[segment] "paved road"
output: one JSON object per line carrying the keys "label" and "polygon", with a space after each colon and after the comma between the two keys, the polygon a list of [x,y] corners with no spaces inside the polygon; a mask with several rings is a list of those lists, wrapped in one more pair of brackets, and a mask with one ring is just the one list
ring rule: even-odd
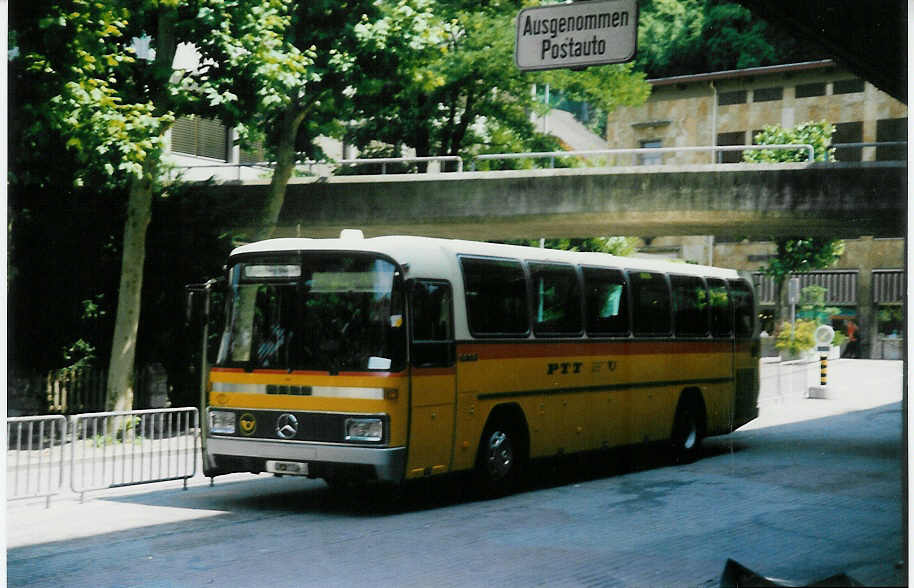
{"label": "paved road", "polygon": [[727,557],[769,576],[807,583],[842,571],[868,585],[904,585],[907,572],[897,565],[903,558],[901,362],[844,361],[834,362],[835,386],[830,400],[776,399],[762,405],[760,418],[733,435],[706,440],[704,458],[693,464],[675,467],[650,448],[614,452],[599,458],[567,459],[536,464],[520,493],[496,500],[473,500],[456,480],[410,485],[395,503],[368,495],[349,496],[331,493],[321,481],[246,475],[226,476],[211,487],[198,477],[185,492],[175,483],[100,492],[81,504],[75,496],[57,498],[47,510],[42,500],[8,504],[8,585],[61,586],[300,586],[431,586],[717,586]]}

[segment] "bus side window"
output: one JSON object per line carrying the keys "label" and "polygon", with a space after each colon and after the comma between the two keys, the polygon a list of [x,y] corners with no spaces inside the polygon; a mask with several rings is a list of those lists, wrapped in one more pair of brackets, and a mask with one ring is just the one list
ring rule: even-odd
{"label": "bus side window", "polygon": [[581,301],[580,288],[574,266],[528,262],[532,284],[534,324],[534,333],[539,336],[579,335],[581,331]]}
{"label": "bus side window", "polygon": [[723,279],[715,278],[708,278],[709,299],[711,310],[711,328],[713,336],[722,337],[729,337],[732,333],[732,318],[729,295],[726,283]]}
{"label": "bus side window", "polygon": [[470,331],[475,336],[525,336],[529,333],[526,278],[523,267],[519,261],[506,259],[488,259],[462,257],[461,262],[466,300],[467,316]]}
{"label": "bus side window", "polygon": [[631,282],[633,303],[633,318],[635,335],[666,335],[671,333],[671,309],[670,292],[664,274],[644,271],[631,271],[629,277]]}
{"label": "bus side window", "polygon": [[707,288],[702,278],[695,276],[670,275],[673,298],[675,332],[676,336],[693,336],[702,337],[707,336],[709,327],[709,309]]}
{"label": "bus side window", "polygon": [[453,338],[451,285],[446,282],[418,280],[411,287],[411,325],[412,343],[411,356],[413,365],[419,367],[446,367],[454,364],[455,348]]}
{"label": "bus side window", "polygon": [[752,289],[745,281],[739,280],[730,280],[729,283],[734,308],[735,330],[736,337],[741,338],[753,337],[755,330],[755,315]]}
{"label": "bus side window", "polygon": [[625,336],[630,332],[629,319],[628,286],[625,274],[619,270],[584,267],[582,271],[585,284],[585,304],[586,326],[588,334],[592,336]]}

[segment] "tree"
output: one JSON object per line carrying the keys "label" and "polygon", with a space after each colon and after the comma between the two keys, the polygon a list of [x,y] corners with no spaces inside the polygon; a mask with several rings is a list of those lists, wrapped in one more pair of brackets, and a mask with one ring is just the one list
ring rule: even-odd
{"label": "tree", "polygon": [[[19,141],[28,142],[49,129],[60,136],[82,165],[73,181],[82,186],[91,175],[103,178],[97,189],[124,189],[127,196],[121,253],[120,280],[109,364],[106,403],[109,410],[132,409],[133,375],[145,259],[146,231],[150,221],[153,195],[161,191],[165,134],[178,112],[191,111],[204,97],[212,107],[231,99],[230,95],[220,94],[205,76],[195,80],[196,72],[173,71],[173,61],[178,43],[208,36],[207,24],[195,18],[195,6],[180,0],[113,0],[105,3],[85,0],[40,0],[30,3],[18,3],[11,17],[11,28],[22,65],[31,82],[39,85],[48,100],[25,110],[30,122],[22,125]],[[151,34],[155,55],[149,62],[137,59],[130,40]]]}
{"label": "tree", "polygon": [[765,274],[773,277],[775,285],[775,323],[781,315],[781,303],[784,282],[793,273],[811,271],[830,267],[836,263],[844,253],[845,245],[842,239],[812,237],[812,238],[776,238],[777,254],[763,269]]}
{"label": "tree", "polygon": [[[355,97],[359,124],[351,129],[349,141],[363,148],[377,140],[398,150],[401,145],[413,148],[417,155],[468,155],[505,151],[556,150],[560,146],[555,139],[536,132],[530,113],[543,108],[531,94],[531,87],[548,83],[572,99],[584,100],[607,112],[619,105],[635,105],[645,101],[650,91],[641,74],[634,72],[631,64],[590,68],[584,71],[520,72],[513,63],[514,20],[519,7],[516,3],[506,2],[480,4],[457,0],[438,0],[429,4],[442,29],[441,42],[399,50],[390,65],[389,75],[362,86]],[[380,38],[377,28],[365,27],[376,38]]]}
{"label": "tree", "polygon": [[[775,319],[780,316],[784,281],[793,273],[810,271],[829,267],[837,263],[844,251],[844,240],[830,238],[793,238],[776,238],[777,254],[764,269],[765,273],[773,277],[775,284]],[[766,126],[755,138],[755,144],[812,144],[816,161],[825,160],[827,152],[833,160],[833,149],[829,148],[834,126],[825,121],[802,123],[793,128],[785,129],[777,125]],[[779,162],[806,161],[807,154],[806,150],[753,150],[744,152],[743,159],[748,162]]]}
{"label": "tree", "polygon": [[750,10],[740,4],[723,0],[645,0],[639,3],[639,52],[637,60],[638,67],[653,77],[664,77],[733,69],[745,68],[816,59],[827,57],[822,51],[807,43],[800,43],[780,30],[753,15]]}

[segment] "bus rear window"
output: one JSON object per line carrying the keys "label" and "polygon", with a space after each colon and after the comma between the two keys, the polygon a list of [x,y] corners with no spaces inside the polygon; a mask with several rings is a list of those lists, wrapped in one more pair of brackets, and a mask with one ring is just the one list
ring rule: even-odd
{"label": "bus rear window", "polygon": [[735,336],[740,337],[749,337],[753,336],[755,329],[755,314],[752,289],[745,281],[739,280],[730,280],[729,283],[734,309]]}
{"label": "bus rear window", "polygon": [[461,257],[461,262],[466,300],[467,317],[472,335],[491,336],[523,336],[529,333],[525,275],[521,263],[516,260]]}

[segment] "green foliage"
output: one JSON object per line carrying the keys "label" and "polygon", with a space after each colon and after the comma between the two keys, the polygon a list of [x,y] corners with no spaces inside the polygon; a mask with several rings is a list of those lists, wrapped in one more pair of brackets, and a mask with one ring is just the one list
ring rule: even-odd
{"label": "green foliage", "polygon": [[280,132],[283,113],[288,107],[311,100],[311,85],[322,78],[315,66],[318,49],[313,45],[294,36],[296,19],[306,15],[297,15],[297,3],[278,0],[203,0],[195,18],[212,33],[197,40],[195,44],[204,64],[198,76],[185,78],[182,87],[186,94],[200,98],[195,107],[203,114],[214,109],[221,110],[223,121],[237,128],[242,146],[247,147],[265,140],[267,148],[274,144],[268,135]]}
{"label": "green foliage", "polygon": [[82,165],[72,180],[78,185],[84,184],[90,172],[100,172],[113,184],[121,184],[144,177],[143,167],[147,160],[158,158],[165,147],[162,136],[174,119],[171,113],[158,111],[150,98],[135,80],[136,59],[128,45],[132,14],[129,2],[93,2],[89,0],[72,0],[58,3],[45,2],[16,13],[11,23],[20,54],[16,73],[22,83],[36,84],[47,100],[24,108],[24,113],[32,121],[20,128],[26,137],[51,130],[59,132],[69,149],[76,153]]}
{"label": "green foliage", "polygon": [[81,338],[71,345],[65,348],[62,353],[67,366],[65,369],[77,369],[90,366],[94,363],[96,356],[95,348],[92,344]]}
{"label": "green foliage", "polygon": [[841,313],[837,307],[826,307],[825,302],[828,289],[817,285],[811,285],[801,289],[798,314],[815,322],[820,325],[826,325],[830,324],[832,316]]}
{"label": "green foliage", "polygon": [[769,264],[762,270],[768,275],[774,277],[775,281],[780,284],[792,273],[809,271],[826,268],[836,264],[845,251],[845,244],[843,240],[817,237],[810,238],[782,238],[776,239],[777,249],[777,256],[769,261]]}
{"label": "green foliage", "polygon": [[[632,237],[612,236],[608,237],[578,238],[544,239],[543,246],[548,249],[554,249],[570,251],[593,252],[606,253],[619,256],[627,256],[636,252],[637,239]],[[540,239],[503,240],[503,243],[536,247],[540,247]]]}
{"label": "green foliage", "polygon": [[[511,151],[551,151],[560,148],[555,140],[540,133],[531,122],[530,113],[544,108],[531,93],[531,86],[548,84],[571,99],[585,101],[607,113],[620,104],[633,105],[642,103],[650,92],[642,74],[634,72],[631,65],[609,66],[574,72],[563,71],[528,73],[520,72],[513,63],[514,21],[519,7],[514,3],[494,3],[482,5],[464,1],[437,0],[420,3],[435,16],[410,26],[422,43],[402,43],[391,48],[392,37],[383,34],[390,26],[361,27],[363,43],[370,45],[380,38],[389,49],[383,58],[386,66],[384,77],[374,74],[357,86],[353,99],[356,112],[352,119],[362,121],[347,132],[348,141],[361,148],[374,141],[411,147],[420,155],[470,155]],[[537,163],[528,159],[484,165],[505,168],[533,166]],[[559,165],[577,165],[570,160]]]}
{"label": "green foliage", "polygon": [[639,4],[639,44],[637,62],[638,68],[649,73],[650,77],[663,77],[803,61],[826,57],[819,49],[808,43],[801,43],[756,17],[745,6],[724,0],[642,0]]}
{"label": "green foliage", "polygon": [[796,327],[795,331],[790,322],[783,322],[776,337],[775,348],[795,354],[810,350],[815,346],[815,331],[818,326],[816,321],[800,319],[796,321]]}
{"label": "green foliage", "polygon": [[[825,121],[815,122],[811,121],[802,123],[792,128],[786,129],[778,125],[766,125],[754,138],[754,143],[761,145],[809,144],[814,148],[814,161],[825,161],[827,153],[829,161],[835,161],[834,148],[830,148],[832,135],[835,130],[835,126]],[[808,151],[803,149],[793,150],[747,150],[743,152],[743,160],[747,162],[759,163],[804,162],[808,160]]]}
{"label": "green foliage", "polygon": [[877,326],[878,332],[882,335],[896,334],[903,333],[905,329],[904,310],[903,306],[880,306],[877,315]]}

